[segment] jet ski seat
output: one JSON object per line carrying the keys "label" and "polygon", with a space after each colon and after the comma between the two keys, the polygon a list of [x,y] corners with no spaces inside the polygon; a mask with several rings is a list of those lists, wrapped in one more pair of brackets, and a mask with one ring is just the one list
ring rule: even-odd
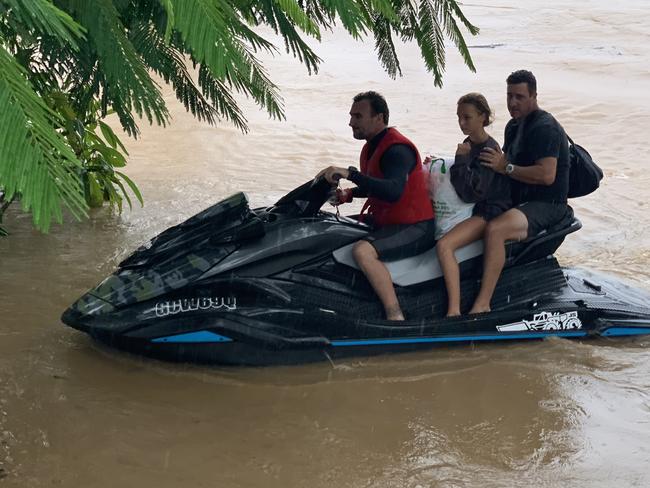
{"label": "jet ski seat", "polygon": [[[572,210],[563,221],[533,237],[521,242],[507,242],[506,247],[506,261],[505,268],[531,262],[551,255],[561,244],[567,235],[580,229],[582,225],[580,221],[574,217]],[[442,277],[442,272],[434,246],[422,254],[403,259],[385,263],[395,284],[401,286],[408,286]],[[480,276],[482,269],[483,241],[479,240],[458,249],[455,253],[461,269],[461,276],[473,275]],[[359,269],[352,255],[353,242],[334,251],[333,256],[337,262],[354,268]]]}

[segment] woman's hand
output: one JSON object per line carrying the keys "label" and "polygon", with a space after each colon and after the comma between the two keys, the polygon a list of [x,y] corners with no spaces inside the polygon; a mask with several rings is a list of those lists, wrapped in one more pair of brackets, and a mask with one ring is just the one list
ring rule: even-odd
{"label": "woman's hand", "polygon": [[469,142],[466,142],[458,144],[456,152],[456,155],[460,156],[464,156],[469,154],[471,150],[471,146]]}

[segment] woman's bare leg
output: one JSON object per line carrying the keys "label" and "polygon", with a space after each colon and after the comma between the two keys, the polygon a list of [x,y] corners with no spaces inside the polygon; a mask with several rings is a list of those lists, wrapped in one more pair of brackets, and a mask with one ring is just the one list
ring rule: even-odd
{"label": "woman's bare leg", "polygon": [[443,273],[448,296],[448,306],[447,315],[448,317],[460,315],[460,278],[459,267],[454,252],[461,247],[479,239],[483,236],[487,223],[483,218],[475,216],[468,219],[458,224],[438,241],[436,245],[436,250]]}
{"label": "woman's bare leg", "polygon": [[509,240],[519,241],[527,238],[528,222],[524,213],[514,207],[491,221],[485,231],[484,244],[485,244],[483,273],[480,290],[474,304],[469,312],[471,314],[487,312],[491,311],[491,301],[497,282],[505,263],[505,242]]}

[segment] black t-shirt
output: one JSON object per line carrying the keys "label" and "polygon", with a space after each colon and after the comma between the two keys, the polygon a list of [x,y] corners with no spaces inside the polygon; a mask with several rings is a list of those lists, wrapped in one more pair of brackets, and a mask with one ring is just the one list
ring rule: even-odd
{"label": "black t-shirt", "polygon": [[[518,145],[518,149],[510,162],[519,166],[533,166],[537,160],[548,157],[557,158],[557,165],[555,181],[550,186],[524,183],[512,179],[512,194],[514,203],[516,204],[528,201],[541,201],[561,203],[566,203],[567,199],[569,179],[569,161],[568,140],[564,130],[551,114],[542,110],[536,110],[528,115],[523,121],[524,125],[522,138]],[[517,120],[513,119],[506,124],[503,150],[507,153],[510,145],[514,143],[519,126]]]}
{"label": "black t-shirt", "polygon": [[[394,144],[384,152],[380,160],[379,165],[384,177],[380,178],[371,177],[358,172],[351,173],[349,179],[358,186],[352,192],[353,197],[374,197],[389,202],[395,202],[399,200],[403,193],[409,173],[415,168],[417,161],[415,153],[410,146],[402,144]],[[368,159],[371,157],[387,130],[384,130],[369,141]]]}

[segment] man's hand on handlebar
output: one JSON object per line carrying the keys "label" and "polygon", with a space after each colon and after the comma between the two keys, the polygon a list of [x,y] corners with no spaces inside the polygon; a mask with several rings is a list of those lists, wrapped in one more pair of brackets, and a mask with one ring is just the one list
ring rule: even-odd
{"label": "man's hand on handlebar", "polygon": [[330,192],[330,196],[328,202],[333,206],[338,206],[344,203],[349,203],[353,201],[352,189],[344,189],[336,188]]}
{"label": "man's hand on handlebar", "polygon": [[338,184],[338,180],[341,178],[348,178],[349,174],[348,169],[340,167],[330,166],[320,171],[316,176],[316,178],[323,177],[331,184],[334,185]]}

